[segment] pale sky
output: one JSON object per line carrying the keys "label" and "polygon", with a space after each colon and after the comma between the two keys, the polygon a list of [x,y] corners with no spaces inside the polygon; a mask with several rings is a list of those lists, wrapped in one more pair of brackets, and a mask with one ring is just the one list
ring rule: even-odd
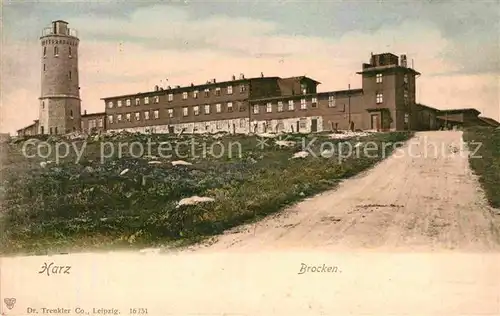
{"label": "pale sky", "polygon": [[40,91],[41,49],[39,41],[40,31],[54,20],[61,19],[69,22],[69,27],[76,29],[80,39],[79,60],[82,109],[89,113],[104,111],[103,97],[149,91],[162,80],[170,85],[202,84],[213,77],[222,82],[243,73],[248,77],[263,75],[281,77],[306,75],[321,82],[320,91],[347,89],[348,83],[353,88],[361,88],[361,78],[354,73],[360,70],[362,62],[369,62],[370,53],[392,52],[398,55],[407,54],[409,62],[414,59],[414,68],[423,74],[417,80],[417,102],[441,109],[471,107],[478,109],[482,114],[500,120],[500,48],[500,1],[471,1],[304,1],[269,0],[263,1],[146,1],[139,3],[120,1],[81,2],[67,1],[36,3],[3,0],[0,132],[13,132],[37,120]]}

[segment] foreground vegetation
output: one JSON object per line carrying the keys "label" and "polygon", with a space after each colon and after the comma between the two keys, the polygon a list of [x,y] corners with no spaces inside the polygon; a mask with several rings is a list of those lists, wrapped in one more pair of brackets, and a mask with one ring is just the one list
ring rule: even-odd
{"label": "foreground vegetation", "polygon": [[477,152],[469,158],[470,165],[474,172],[479,176],[479,180],[486,194],[488,200],[491,206],[496,208],[500,208],[500,129],[496,129],[492,127],[472,127],[464,130],[464,141],[471,144],[471,151],[475,150],[478,145],[475,144],[481,144]]}
{"label": "foreground vegetation", "polygon": [[[382,146],[382,144],[403,142],[412,137],[409,132],[375,134],[344,140],[334,140],[326,135],[289,135],[287,140],[296,142],[289,147],[276,145],[274,138],[267,141],[268,146],[256,146],[259,142],[255,136],[228,135],[219,139],[209,136],[194,136],[197,146],[184,146],[170,159],[154,157],[157,153],[139,155],[134,150],[102,160],[101,147],[106,142],[118,148],[118,142],[127,143],[168,142],[175,145],[193,139],[187,136],[121,134],[98,139],[91,138],[73,142],[78,149],[86,142],[83,157],[78,161],[74,151],[56,163],[54,153],[46,158],[39,157],[29,158],[21,153],[25,139],[3,145],[2,168],[0,228],[0,252],[5,253],[30,253],[110,247],[156,246],[174,242],[196,241],[242,223],[257,220],[303,198],[334,187],[339,181],[369,168],[389,154],[396,146]],[[203,147],[209,147],[217,141],[225,148],[233,148],[233,155],[202,155]],[[213,202],[179,206],[177,201],[194,195],[212,197]],[[314,154],[304,158],[291,159],[294,153],[302,150],[315,136],[317,140],[309,147]],[[339,158],[337,149],[347,144],[358,150],[349,157]],[[321,152],[329,147],[320,147],[326,142],[337,147],[332,157],[321,157]],[[377,143],[379,148],[370,151],[368,156],[362,151],[368,140]],[[63,140],[43,137],[38,139],[53,145]],[[188,161],[193,165],[172,165],[171,161],[180,159]],[[35,154],[34,145],[28,153]],[[192,151],[196,147],[195,158]],[[239,145],[241,154],[237,154]]]}

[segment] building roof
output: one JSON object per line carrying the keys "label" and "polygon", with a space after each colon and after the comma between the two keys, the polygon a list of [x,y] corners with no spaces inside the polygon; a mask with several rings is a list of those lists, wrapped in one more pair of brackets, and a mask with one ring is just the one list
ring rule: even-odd
{"label": "building roof", "polygon": [[321,83],[309,77],[303,76],[285,78],[281,78],[276,76],[270,76],[268,77],[257,77],[237,79],[219,82],[208,82],[204,84],[193,85],[176,87],[171,87],[170,89],[166,89],[155,91],[141,92],[133,94],[120,95],[102,98],[100,100],[107,100],[119,98],[134,97],[146,96],[155,95],[159,93],[176,92],[180,92],[188,90],[196,89],[202,89],[215,86],[234,84],[238,84],[244,82],[252,81],[269,80],[275,80],[288,81],[301,80],[306,79],[319,84]]}
{"label": "building roof", "polygon": [[384,66],[372,66],[368,68],[366,68],[361,71],[356,72],[356,74],[360,74],[378,72],[390,70],[407,71],[412,73],[416,75],[420,75],[422,74],[412,68],[395,65],[386,65]]}
{"label": "building roof", "polygon": [[353,95],[351,96],[358,94],[363,93],[363,89],[353,89],[349,90],[343,90],[331,91],[314,93],[304,94],[285,95],[268,97],[255,99],[251,99],[248,101],[253,102],[271,101],[275,100],[300,98],[327,95]]}
{"label": "building roof", "polygon": [[423,104],[417,103],[417,105],[416,103],[417,107],[421,107],[431,110],[439,112],[441,110],[428,106]]}
{"label": "building roof", "polygon": [[95,113],[85,113],[81,115],[82,119],[83,117],[98,116],[103,116],[107,114],[104,112],[97,112]]}
{"label": "building roof", "polygon": [[69,23],[63,20],[54,20],[53,23],[59,22],[67,24],[69,24]]}
{"label": "building roof", "polygon": [[440,110],[439,109],[440,113],[446,114],[444,113],[451,113],[468,112],[474,112],[478,114],[482,113],[476,109],[472,108],[459,108],[457,109],[448,109]]}
{"label": "building roof", "polygon": [[478,119],[479,119],[490,125],[494,127],[496,127],[500,126],[500,122],[499,122],[492,118],[486,117],[478,117]]}

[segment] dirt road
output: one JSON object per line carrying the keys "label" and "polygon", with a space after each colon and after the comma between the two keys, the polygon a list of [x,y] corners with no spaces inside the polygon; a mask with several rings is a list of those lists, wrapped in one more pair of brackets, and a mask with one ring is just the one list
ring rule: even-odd
{"label": "dirt road", "polygon": [[469,168],[468,154],[473,154],[477,145],[464,146],[461,131],[419,132],[407,145],[397,150],[393,155],[363,174],[343,182],[338,188],[302,202],[256,224],[242,226],[217,238],[216,242],[196,250],[205,251],[234,250],[239,251],[256,251],[268,249],[341,249],[352,250],[359,249],[417,251],[448,250],[471,251],[494,251],[499,249],[499,234],[494,221],[493,210],[488,207],[476,177]]}

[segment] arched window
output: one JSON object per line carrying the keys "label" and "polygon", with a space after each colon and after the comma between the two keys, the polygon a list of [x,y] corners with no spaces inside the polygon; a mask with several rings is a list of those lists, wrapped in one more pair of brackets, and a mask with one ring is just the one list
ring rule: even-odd
{"label": "arched window", "polygon": [[54,55],[57,56],[59,55],[58,51],[58,47],[56,46],[54,46]]}

